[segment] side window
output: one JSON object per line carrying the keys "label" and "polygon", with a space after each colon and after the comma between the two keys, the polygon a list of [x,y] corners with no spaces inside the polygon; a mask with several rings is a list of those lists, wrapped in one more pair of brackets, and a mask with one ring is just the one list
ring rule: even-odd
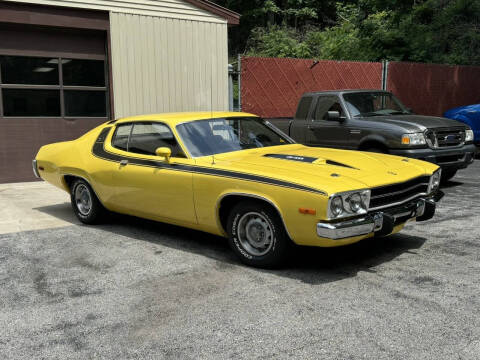
{"label": "side window", "polygon": [[308,96],[301,98],[301,99],[299,103],[295,117],[296,119],[305,120],[306,120],[307,117],[311,106],[312,101],[312,97]]}
{"label": "side window", "polygon": [[338,98],[334,96],[322,96],[324,97],[319,97],[317,103],[315,112],[314,117],[315,120],[328,120],[328,111],[338,111],[341,116],[345,116]]}
{"label": "side window", "polygon": [[112,139],[112,146],[116,148],[121,150],[128,151],[128,140],[131,130],[132,125],[130,124],[126,124],[122,125],[118,125],[116,129]]}
{"label": "side window", "polygon": [[140,154],[151,155],[155,155],[156,148],[163,147],[167,147],[171,149],[172,157],[186,157],[182,151],[169,127],[160,123],[134,123],[132,132],[128,146],[128,151]]}

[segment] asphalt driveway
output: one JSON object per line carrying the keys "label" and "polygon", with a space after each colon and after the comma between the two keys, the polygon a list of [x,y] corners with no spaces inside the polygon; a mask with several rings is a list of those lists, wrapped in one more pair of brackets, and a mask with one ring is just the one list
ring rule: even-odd
{"label": "asphalt driveway", "polygon": [[120,216],[101,226],[81,226],[72,213],[67,195],[43,182],[0,185],[0,359],[41,358],[74,359],[102,358],[115,359],[149,358],[162,359],[289,359],[480,359],[480,160],[467,169],[462,172],[443,189],[447,194],[440,204],[436,218],[425,223],[410,223],[402,233],[382,240],[365,241],[352,246],[334,249],[304,249],[293,255],[292,263],[284,270],[270,271],[247,268],[239,263],[229,249],[224,239],[172,226]]}

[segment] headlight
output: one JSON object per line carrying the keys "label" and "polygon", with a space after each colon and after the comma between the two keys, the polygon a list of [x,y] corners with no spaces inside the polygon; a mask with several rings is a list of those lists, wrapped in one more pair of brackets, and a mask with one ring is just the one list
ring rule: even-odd
{"label": "headlight", "polygon": [[437,191],[439,188],[441,180],[441,169],[438,169],[438,170],[434,172],[430,178],[429,189],[428,193],[431,193]]}
{"label": "headlight", "polygon": [[335,196],[331,201],[330,207],[331,215],[332,213],[333,217],[337,217],[341,215],[344,210],[343,204],[343,200],[341,196]]}
{"label": "headlight", "polygon": [[353,191],[341,193],[338,193],[330,197],[329,202],[327,214],[328,219],[333,219],[351,216],[355,215],[366,214],[368,210],[370,199],[370,190],[361,190],[359,191]]}
{"label": "headlight", "polygon": [[468,128],[465,132],[465,142],[472,142],[474,139],[474,135],[473,130],[469,129]]}
{"label": "headlight", "polygon": [[425,145],[426,143],[425,137],[423,133],[412,133],[410,134],[403,134],[402,136],[401,143],[405,145]]}

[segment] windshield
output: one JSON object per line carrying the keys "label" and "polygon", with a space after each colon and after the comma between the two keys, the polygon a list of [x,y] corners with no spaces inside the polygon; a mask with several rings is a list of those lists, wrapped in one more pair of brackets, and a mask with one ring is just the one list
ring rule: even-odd
{"label": "windshield", "polygon": [[198,157],[247,149],[290,144],[291,140],[274,130],[272,126],[265,121],[259,118],[249,118],[222,118],[194,121],[178,125],[177,130],[180,136],[188,150],[193,157]]}
{"label": "windshield", "polygon": [[390,93],[382,92],[363,92],[359,93],[352,93],[343,95],[346,105],[352,117],[364,117],[403,114],[408,114],[410,113],[398,99]]}

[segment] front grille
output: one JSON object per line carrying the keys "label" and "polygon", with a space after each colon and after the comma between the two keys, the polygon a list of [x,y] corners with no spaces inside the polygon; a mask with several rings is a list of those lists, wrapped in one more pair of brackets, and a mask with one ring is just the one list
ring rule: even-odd
{"label": "front grille", "polygon": [[401,183],[379,187],[371,190],[370,209],[374,209],[392,206],[414,198],[428,192],[428,189],[430,178],[429,176],[423,176]]}
{"label": "front grille", "polygon": [[425,135],[430,147],[435,148],[441,148],[454,146],[458,146],[463,144],[465,140],[465,128],[440,128],[438,129],[428,130]]}

